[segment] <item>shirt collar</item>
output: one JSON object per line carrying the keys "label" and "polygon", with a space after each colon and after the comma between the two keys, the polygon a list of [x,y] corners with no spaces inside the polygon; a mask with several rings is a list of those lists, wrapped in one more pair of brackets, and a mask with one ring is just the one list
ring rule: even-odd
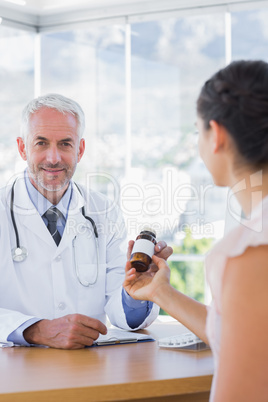
{"label": "shirt collar", "polygon": [[[24,174],[25,182],[28,194],[32,202],[39,213],[42,216],[53,204],[40,193],[33,185],[30,180],[26,169]],[[68,211],[70,203],[72,196],[72,184],[71,181],[66,191],[63,196],[59,202],[56,206],[59,211],[61,212],[65,219],[67,219]]]}

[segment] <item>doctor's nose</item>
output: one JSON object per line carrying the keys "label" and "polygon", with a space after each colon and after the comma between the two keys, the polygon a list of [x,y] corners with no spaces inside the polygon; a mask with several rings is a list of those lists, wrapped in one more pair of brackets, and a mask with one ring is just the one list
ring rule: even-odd
{"label": "doctor's nose", "polygon": [[57,147],[50,147],[47,151],[46,156],[46,160],[52,164],[55,164],[61,161],[61,157],[60,152]]}

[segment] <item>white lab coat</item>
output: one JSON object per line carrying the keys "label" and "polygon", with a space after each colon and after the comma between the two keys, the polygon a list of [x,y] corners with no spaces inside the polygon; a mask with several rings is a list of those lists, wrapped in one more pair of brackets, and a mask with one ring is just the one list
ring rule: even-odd
{"label": "white lab coat", "polygon": [[[122,304],[122,283],[124,279],[124,269],[126,258],[125,226],[121,215],[117,207],[102,194],[90,191],[82,196],[74,184],[72,198],[64,232],[58,248],[41,217],[33,205],[29,197],[23,176],[19,176],[15,185],[14,212],[20,240],[20,245],[25,247],[28,252],[28,256],[24,262],[14,262],[10,250],[16,246],[15,233],[11,222],[10,205],[11,186],[6,187],[0,191],[0,253],[1,257],[0,268],[0,342],[5,342],[10,333],[27,320],[34,317],[52,319],[74,313],[80,313],[106,322],[106,313],[112,324],[124,329],[129,329]],[[82,215],[81,208],[84,204],[86,215],[91,217],[96,223],[99,235],[99,272],[97,273],[97,260],[95,239],[91,225]],[[137,329],[146,327],[157,317],[159,310],[158,306],[154,305],[150,314]],[[75,266],[79,270],[81,279],[92,283],[98,277],[94,285],[87,287],[81,285],[76,277]],[[76,258],[74,262],[74,246]]]}

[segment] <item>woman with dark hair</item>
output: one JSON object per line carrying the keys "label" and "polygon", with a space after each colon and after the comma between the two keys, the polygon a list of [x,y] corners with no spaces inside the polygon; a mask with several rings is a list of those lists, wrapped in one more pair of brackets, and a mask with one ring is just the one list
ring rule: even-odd
{"label": "woman with dark hair", "polygon": [[265,346],[268,332],[268,148],[268,64],[262,61],[235,61],[211,77],[204,85],[197,101],[197,125],[199,132],[199,151],[217,186],[230,186],[240,204],[246,217],[213,248],[206,258],[206,272],[212,295],[212,304],[208,307],[175,290],[169,283],[170,269],[165,261],[153,255],[153,260],[159,269],[155,272],[138,273],[128,263],[126,267],[127,275],[124,287],[133,298],[153,301],[210,345],[215,359],[215,371],[210,399],[214,402],[227,402],[268,401],[268,350]]}

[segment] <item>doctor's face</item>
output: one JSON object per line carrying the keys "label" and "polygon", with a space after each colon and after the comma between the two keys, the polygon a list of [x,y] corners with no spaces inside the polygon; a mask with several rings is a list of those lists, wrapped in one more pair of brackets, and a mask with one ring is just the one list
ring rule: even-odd
{"label": "doctor's face", "polygon": [[75,171],[77,164],[83,155],[85,146],[84,139],[79,140],[78,131],[78,124],[75,116],[70,113],[63,114],[53,109],[44,107],[31,115],[29,123],[29,130],[27,138],[23,139],[19,137],[17,140],[19,151],[23,159],[27,161],[28,166],[28,170],[32,184],[48,199],[48,192],[58,192],[60,197],[64,194]]}

